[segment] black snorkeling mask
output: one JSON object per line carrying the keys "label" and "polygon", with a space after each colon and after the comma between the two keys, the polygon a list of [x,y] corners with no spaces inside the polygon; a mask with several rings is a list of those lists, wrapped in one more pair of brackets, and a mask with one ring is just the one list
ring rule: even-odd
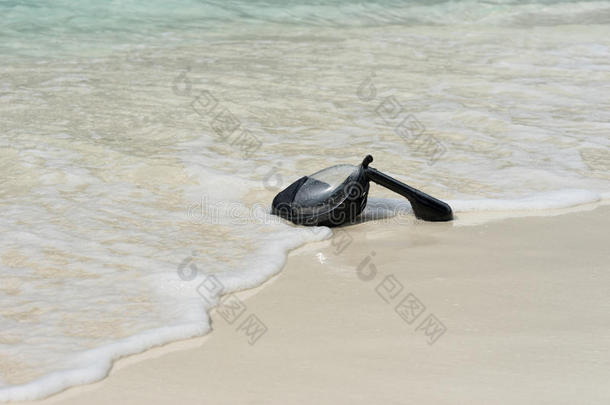
{"label": "black snorkeling mask", "polygon": [[370,180],[407,198],[410,203],[417,218],[428,221],[449,221],[453,219],[452,207],[445,203],[405,184],[368,166],[373,160],[372,155],[367,155],[360,166],[346,165],[339,165],[330,167],[299,179],[276,195],[272,203],[272,213],[300,225],[317,226],[337,226],[353,222],[366,206]]}

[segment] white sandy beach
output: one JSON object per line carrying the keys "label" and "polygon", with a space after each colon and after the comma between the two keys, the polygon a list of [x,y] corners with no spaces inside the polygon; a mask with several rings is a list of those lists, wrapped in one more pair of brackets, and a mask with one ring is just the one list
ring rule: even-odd
{"label": "white sandy beach", "polygon": [[[119,361],[107,379],[95,384],[71,389],[36,404],[166,404],[170,403],[191,404],[372,404],[606,404],[610,402],[610,327],[608,323],[610,283],[608,237],[610,206],[557,216],[508,219],[476,226],[421,223],[402,225],[368,222],[339,230],[333,240],[311,244],[292,252],[283,273],[256,290],[238,294],[247,308],[232,326],[214,310],[211,334],[203,338],[176,343]],[[426,308],[410,325],[394,309],[411,292]],[[239,324],[253,313],[268,328],[252,346]],[[427,336],[420,324],[431,313],[447,328],[444,334]],[[375,269],[359,266],[370,253]],[[338,237],[354,239],[342,252]],[[378,286],[389,287],[392,274],[395,290]],[[375,272],[370,282],[363,279]]]}

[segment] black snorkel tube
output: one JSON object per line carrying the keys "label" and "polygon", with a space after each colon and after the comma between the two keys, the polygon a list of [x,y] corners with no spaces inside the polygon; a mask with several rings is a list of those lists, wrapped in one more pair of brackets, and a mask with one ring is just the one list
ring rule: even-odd
{"label": "black snorkel tube", "polygon": [[395,179],[369,166],[373,159],[372,155],[367,155],[364,159],[362,163],[367,179],[388,189],[399,194],[408,199],[412,207],[416,217],[423,220],[436,222],[449,221],[453,220],[453,215],[451,207],[446,203]]}

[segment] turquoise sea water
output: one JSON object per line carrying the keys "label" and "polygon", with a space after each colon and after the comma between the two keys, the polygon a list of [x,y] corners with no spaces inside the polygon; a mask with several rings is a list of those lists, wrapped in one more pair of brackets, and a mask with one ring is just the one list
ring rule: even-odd
{"label": "turquoise sea water", "polygon": [[[207,312],[216,302],[216,296],[204,302],[196,289],[202,279],[184,280],[177,276],[177,266],[191,259],[203,273],[216,275],[227,292],[258,285],[282,269],[287,251],[307,242],[330,237],[329,229],[297,228],[268,216],[268,206],[275,193],[295,179],[336,163],[359,163],[365,154],[372,153],[378,168],[452,203],[461,226],[460,214],[475,211],[526,211],[535,216],[553,209],[607,201],[610,190],[610,2],[600,1],[395,1],[372,2],[200,1],[164,2],[156,1],[0,1],[0,259],[0,400],[40,398],[70,386],[103,379],[116,358],[174,340],[204,334],[210,329]],[[401,207],[396,221],[407,227],[414,223],[410,211]],[[373,200],[370,205],[397,207],[399,200]],[[412,141],[415,129],[420,140],[434,141],[432,150]],[[231,126],[218,117],[233,117]],[[377,189],[375,195],[395,198]]]}
{"label": "turquoise sea water", "polygon": [[2,17],[0,50],[3,55],[57,56],[72,53],[107,52],[125,47],[159,42],[169,46],[180,41],[196,40],[213,33],[229,36],[235,32],[228,28],[237,24],[243,28],[254,29],[258,26],[276,24],[280,27],[369,27],[389,25],[413,26],[422,25],[443,26],[460,25],[539,26],[553,26],[565,24],[610,24],[610,11],[607,1],[518,1],[506,0],[486,1],[476,0],[454,1],[321,1],[317,2],[275,1],[164,1],[154,0],[146,2],[136,0],[120,1],[85,0],[76,3],[65,0],[55,1],[0,1],[0,13]]}

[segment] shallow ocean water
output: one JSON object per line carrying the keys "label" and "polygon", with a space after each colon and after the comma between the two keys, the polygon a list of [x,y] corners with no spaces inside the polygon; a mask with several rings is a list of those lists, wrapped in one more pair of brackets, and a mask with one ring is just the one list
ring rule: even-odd
{"label": "shallow ocean water", "polygon": [[[224,293],[257,285],[281,270],[287,250],[330,236],[328,228],[296,228],[266,214],[274,194],[296,178],[338,163],[358,164],[368,152],[375,157],[374,166],[449,202],[460,212],[519,209],[535,212],[605,200],[610,194],[610,88],[610,5],[606,2],[495,1],[407,2],[311,2],[307,5],[281,2],[103,2],[90,0],[73,7],[69,2],[1,1],[0,50],[4,63],[0,65],[0,220],[0,400],[40,398],[72,385],[103,379],[115,358],[177,339],[203,334],[210,328],[206,311],[218,301],[216,295],[204,299],[197,290],[207,275],[214,275]],[[180,278],[179,266],[199,269],[194,280]],[[380,198],[394,196],[375,189]]]}

